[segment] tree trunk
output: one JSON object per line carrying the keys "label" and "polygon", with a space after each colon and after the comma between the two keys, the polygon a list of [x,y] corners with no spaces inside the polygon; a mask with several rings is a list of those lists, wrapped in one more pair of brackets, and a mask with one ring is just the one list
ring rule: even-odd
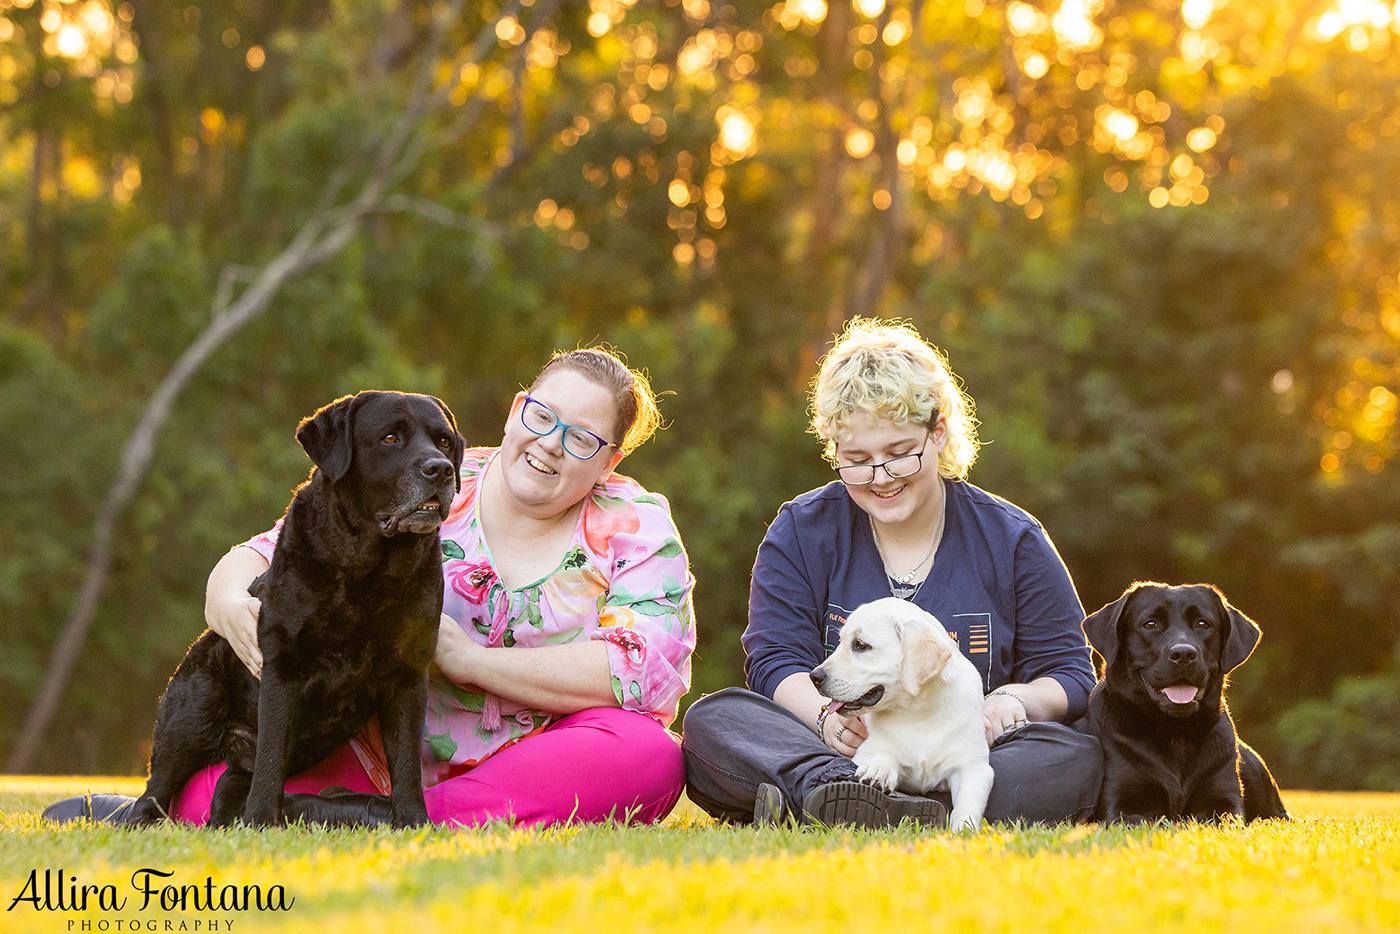
{"label": "tree trunk", "polygon": [[[156,442],[175,401],[214,351],[265,310],[285,282],[341,253],[369,214],[383,208],[390,189],[413,170],[427,150],[413,136],[426,112],[444,103],[446,94],[432,90],[432,69],[448,25],[457,18],[465,0],[456,0],[447,16],[435,18],[433,35],[402,111],[377,151],[370,153],[369,179],[350,202],[337,206],[336,201],[345,180],[366,167],[351,164],[334,173],[312,215],[283,252],[265,266],[232,304],[228,304],[238,267],[225,267],[210,323],[176,361],[151,398],[124,446],[118,472],[102,503],[91,539],[87,573],[72,613],[61,632],[38,693],[27,714],[16,745],[6,765],[7,773],[27,772],[56,711],[98,607],[112,561],[112,541],[116,522],[142,482],[152,459]],[[486,25],[469,51],[472,62],[482,60],[494,44],[494,21]],[[536,11],[538,22],[551,14],[558,4],[546,4]],[[519,1],[507,4],[497,17],[518,13]]]}

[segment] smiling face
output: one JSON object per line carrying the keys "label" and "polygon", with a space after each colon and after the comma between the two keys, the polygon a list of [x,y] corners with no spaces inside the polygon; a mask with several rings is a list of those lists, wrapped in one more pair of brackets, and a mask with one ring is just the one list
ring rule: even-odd
{"label": "smiling face", "polygon": [[1119,678],[1126,680],[1135,694],[1171,717],[1186,717],[1209,705],[1218,705],[1223,684],[1222,650],[1230,630],[1230,618],[1219,596],[1207,586],[1141,588],[1130,598],[1119,621],[1117,664]]}
{"label": "smiling face", "polygon": [[836,445],[836,463],[838,467],[866,464],[880,464],[898,457],[922,452],[922,466],[918,472],[902,478],[891,478],[883,467],[875,470],[875,479],[867,485],[847,485],[846,490],[856,504],[882,525],[894,525],[915,517],[925,518],[937,510],[940,499],[938,480],[938,456],[947,440],[946,420],[941,415],[931,429],[921,424],[899,424],[863,413],[852,417],[853,432],[851,438]]}
{"label": "smiling face", "polygon": [[[519,511],[538,518],[557,516],[582,501],[594,486],[605,479],[621,459],[621,453],[610,447],[600,450],[592,459],[582,460],[565,451],[560,429],[542,437],[531,432],[520,419],[525,393],[517,394],[507,421],[498,458],[503,491]],[[562,423],[576,425],[613,443],[618,411],[608,390],[576,371],[560,368],[545,374],[532,389],[529,396],[551,409]]]}

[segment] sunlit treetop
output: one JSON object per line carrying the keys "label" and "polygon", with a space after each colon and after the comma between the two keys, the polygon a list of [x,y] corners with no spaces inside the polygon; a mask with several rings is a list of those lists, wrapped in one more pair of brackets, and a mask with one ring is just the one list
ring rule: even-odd
{"label": "sunlit treetop", "polygon": [[[471,135],[458,141],[456,172],[482,178],[509,171],[534,154],[590,153],[568,169],[588,197],[573,196],[568,185],[538,192],[520,216],[578,250],[588,248],[597,227],[646,203],[664,215],[674,263],[702,273],[713,269],[744,188],[770,172],[787,173],[799,194],[766,220],[790,239],[790,256],[848,264],[834,275],[859,280],[860,252],[878,227],[908,231],[911,256],[931,257],[941,242],[940,214],[961,203],[990,203],[1053,229],[1058,217],[1119,198],[1167,212],[1205,203],[1245,162],[1231,145],[1244,102],[1266,97],[1282,84],[1323,70],[1336,85],[1335,108],[1347,115],[1346,144],[1362,152],[1400,131],[1396,98],[1348,87],[1348,69],[1394,70],[1400,39],[1400,4],[1386,0],[1146,0],[1006,0],[591,0],[584,6],[532,1],[506,5],[466,4],[464,20],[430,72],[446,103],[445,130],[463,114],[486,108]],[[153,88],[133,3],[108,0],[0,0],[0,119],[12,126],[50,116],[56,95],[87,102],[72,122],[120,114]],[[1324,472],[1376,468],[1393,457],[1394,394],[1394,347],[1400,340],[1400,288],[1392,245],[1400,236],[1400,214],[1386,176],[1359,174],[1327,252],[1343,281],[1354,284],[1345,313],[1347,326],[1379,348],[1316,416],[1329,429]],[[196,56],[224,56],[246,81],[271,81],[270,55],[296,57],[294,30],[261,38],[233,5],[153,5]],[[149,151],[92,152],[70,143],[58,180],[69,194],[130,205],[150,176]],[[229,101],[199,99],[171,133],[174,173],[218,173],[220,147],[241,143],[245,119]],[[389,6],[347,3],[335,6],[336,16],[383,17]],[[418,36],[448,4],[409,5]],[[5,161],[24,171],[29,136],[15,130]],[[467,54],[480,29],[495,43],[480,61]],[[1296,390],[1274,388],[1283,407]]]}

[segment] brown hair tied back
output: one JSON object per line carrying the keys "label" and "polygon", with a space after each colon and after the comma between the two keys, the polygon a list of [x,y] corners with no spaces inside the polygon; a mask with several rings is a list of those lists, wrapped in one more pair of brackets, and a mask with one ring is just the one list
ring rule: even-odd
{"label": "brown hair tied back", "polygon": [[592,347],[566,351],[557,351],[543,367],[530,387],[532,392],[552,368],[561,367],[578,373],[608,391],[613,398],[617,413],[617,420],[611,441],[624,455],[630,453],[654,435],[662,421],[653,392],[645,375],[628,367],[618,355],[604,347]]}

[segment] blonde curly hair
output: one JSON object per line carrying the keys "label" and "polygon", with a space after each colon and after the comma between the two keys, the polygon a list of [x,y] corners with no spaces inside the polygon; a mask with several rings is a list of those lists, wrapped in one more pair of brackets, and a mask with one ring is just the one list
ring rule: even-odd
{"label": "blonde curly hair", "polygon": [[822,360],[811,390],[811,431],[825,442],[825,455],[834,464],[837,444],[849,440],[854,435],[853,416],[859,413],[900,424],[932,425],[939,414],[946,416],[947,440],[939,458],[939,474],[946,478],[965,478],[980,448],[973,402],[959,385],[942,352],[925,341],[908,321],[856,318],[850,321],[830,352]]}

